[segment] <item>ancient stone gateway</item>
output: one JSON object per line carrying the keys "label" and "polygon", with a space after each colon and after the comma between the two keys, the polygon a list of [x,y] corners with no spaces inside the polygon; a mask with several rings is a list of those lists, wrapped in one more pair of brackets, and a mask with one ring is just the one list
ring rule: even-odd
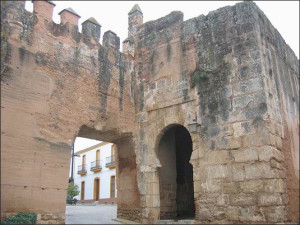
{"label": "ancient stone gateway", "polygon": [[1,1],[1,219],[18,212],[37,212],[39,223],[63,223],[69,167],[71,146],[76,136],[92,138],[115,143],[118,147],[117,158],[118,217],[146,223],[153,223],[161,219],[191,219],[196,223],[207,223],[296,222],[299,218],[299,63],[295,55],[263,13],[253,2],[243,2],[183,22],[182,12],[174,12],[155,21],[143,23],[143,14],[138,6],[134,6],[129,15],[129,36],[123,43],[123,52],[119,52],[120,40],[114,32],[108,31],[103,36],[103,44],[99,43],[100,25],[92,18],[82,23],[82,34],[78,30],[79,15],[69,9],[61,11],[61,24],[56,24],[52,21],[53,3],[46,1],[34,1],[34,14],[24,10],[24,1],[13,2]]}

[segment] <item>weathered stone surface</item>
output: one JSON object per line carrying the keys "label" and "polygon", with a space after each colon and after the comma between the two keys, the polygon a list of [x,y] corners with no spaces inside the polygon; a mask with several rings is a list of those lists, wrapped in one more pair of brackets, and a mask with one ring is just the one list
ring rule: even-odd
{"label": "weathered stone surface", "polygon": [[217,198],[216,205],[219,206],[228,206],[229,202],[229,195],[225,194],[221,194],[223,195],[219,195]]}
{"label": "weathered stone surface", "polygon": [[[117,143],[118,199],[118,217],[145,223],[153,223],[163,217],[176,218],[178,202],[187,202],[184,197],[187,189],[191,195],[189,210],[195,204],[195,219],[204,223],[227,223],[282,222],[299,220],[299,179],[299,68],[299,61],[277,31],[253,2],[246,1],[185,21],[181,12],[174,12],[157,20],[144,23],[141,9],[136,5],[129,14],[128,38],[123,43],[123,53],[119,52],[120,40],[115,32],[109,31],[103,35],[103,46],[98,42],[101,27],[94,21],[84,22],[82,33],[78,32],[78,16],[64,10],[61,24],[56,24],[52,21],[53,5],[46,1],[34,1],[34,13],[26,12],[22,1],[15,3],[4,1],[1,5],[1,169],[1,219],[8,213],[24,211],[40,212],[38,223],[63,223],[63,217],[55,216],[57,212],[64,214],[66,189],[71,145],[76,136]],[[165,162],[161,157],[161,141],[168,131],[179,127],[187,132],[191,142],[191,155],[180,155],[172,146],[183,138],[170,139],[165,143],[170,154],[165,155]],[[178,179],[187,168],[191,183]],[[189,128],[195,121],[199,125],[194,133]],[[164,167],[172,159],[173,167]],[[171,177],[174,182],[163,183]]]}
{"label": "weathered stone surface", "polygon": [[251,180],[249,181],[245,181],[240,183],[241,191],[244,193],[255,193],[260,192],[264,189],[263,180]]}
{"label": "weathered stone surface", "polygon": [[223,193],[227,194],[230,193],[239,193],[240,191],[240,184],[238,183],[232,182],[230,183],[223,183],[223,187],[222,189]]}
{"label": "weathered stone surface", "polygon": [[248,180],[255,179],[274,178],[279,178],[279,174],[276,171],[272,170],[272,169],[269,163],[265,163],[261,162],[255,164],[245,165],[245,178]]}
{"label": "weathered stone surface", "polygon": [[228,219],[228,220],[233,221],[238,221],[240,216],[240,208],[238,207],[228,206],[230,207],[227,207],[226,211],[226,215]]}
{"label": "weathered stone surface", "polygon": [[207,180],[203,183],[201,183],[201,188],[200,190],[205,193],[219,193],[221,191],[222,185],[220,180]]}
{"label": "weathered stone surface", "polygon": [[283,153],[275,148],[270,146],[265,146],[263,147],[258,149],[258,156],[260,161],[269,161],[273,158],[280,162],[284,161],[283,160]]}
{"label": "weathered stone surface", "polygon": [[207,175],[210,179],[215,178],[225,178],[229,176],[230,172],[228,166],[224,165],[217,165],[215,166],[209,166],[207,167],[207,171],[208,175]]}
{"label": "weathered stone surface", "polygon": [[212,216],[211,212],[207,209],[203,208],[202,207],[199,211],[199,215],[198,215],[197,219],[201,221],[211,221],[213,217]]}
{"label": "weathered stone surface", "polygon": [[240,210],[241,214],[240,215],[239,220],[244,223],[245,222],[250,220],[254,222],[261,222],[265,221],[265,219],[264,215],[258,207],[254,206],[251,206],[247,207],[242,207]]}
{"label": "weathered stone surface", "polygon": [[242,149],[238,151],[233,151],[232,154],[234,158],[235,162],[246,162],[257,161],[258,159],[258,154],[259,148],[252,147],[250,148]]}
{"label": "weathered stone surface", "polygon": [[274,206],[272,207],[265,207],[263,208],[263,212],[267,221],[273,222],[277,221],[277,222],[281,221],[281,222],[285,221],[287,217],[286,208],[287,207],[281,206]]}
{"label": "weathered stone surface", "polygon": [[230,205],[235,206],[247,206],[256,205],[256,197],[252,195],[248,194],[231,194],[229,197]]}
{"label": "weathered stone surface", "polygon": [[258,197],[258,205],[261,206],[270,206],[279,205],[283,205],[283,203],[282,196],[279,194],[273,194],[267,193],[269,194],[260,194]]}
{"label": "weathered stone surface", "polygon": [[286,185],[284,180],[282,179],[268,179],[263,181],[264,185],[264,190],[265,192],[278,193],[282,193],[286,192],[286,187],[285,187]]}
{"label": "weathered stone surface", "polygon": [[243,164],[234,164],[231,166],[232,170],[232,177],[233,181],[243,181],[245,178],[245,169]]}

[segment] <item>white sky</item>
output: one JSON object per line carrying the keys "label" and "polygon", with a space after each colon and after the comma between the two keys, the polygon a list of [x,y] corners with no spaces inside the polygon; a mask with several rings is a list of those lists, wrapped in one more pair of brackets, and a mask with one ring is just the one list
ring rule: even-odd
{"label": "white sky", "polygon": [[[81,23],[93,16],[101,25],[101,44],[102,42],[102,36],[106,30],[111,30],[117,34],[120,38],[121,42],[127,38],[128,28],[128,13],[135,4],[138,4],[143,12],[144,22],[155,20],[168,14],[172,11],[180,11],[184,13],[184,21],[202,14],[206,15],[211,11],[229,5],[233,5],[241,1],[53,1],[56,5],[54,12],[53,19],[56,23],[60,23],[60,16],[57,14],[64,9],[70,7],[81,16],[79,22],[80,26],[79,29],[81,32]],[[262,10],[282,36],[286,42],[293,50],[299,59],[299,1],[254,1]],[[32,12],[32,4],[29,0],[26,4],[26,9]]]}
{"label": "white sky", "polygon": [[[180,11],[184,13],[184,20],[187,20],[202,14],[207,15],[209,12],[228,5],[233,5],[241,1],[53,1],[56,5],[53,17],[54,22],[60,23],[60,16],[57,14],[64,9],[70,7],[81,16],[79,23],[79,29],[81,33],[81,23],[93,16],[101,25],[101,38],[100,43],[102,43],[102,36],[106,30],[111,30],[119,36],[121,42],[127,38],[128,30],[128,13],[135,4],[139,4],[140,7],[143,13],[143,19],[144,23],[167,15],[172,11]],[[293,50],[299,59],[299,1],[255,1],[255,2],[270,20],[273,25],[279,32],[287,43]],[[92,146],[100,142],[99,141],[82,138],[77,138],[75,142],[75,152],[82,149]],[[33,7],[31,1],[26,1],[26,9],[31,12]]]}
{"label": "white sky", "polygon": [[101,142],[101,141],[85,138],[79,137],[78,137],[75,139],[74,148],[74,153],[76,153],[76,152],[84,149],[95,145]]}

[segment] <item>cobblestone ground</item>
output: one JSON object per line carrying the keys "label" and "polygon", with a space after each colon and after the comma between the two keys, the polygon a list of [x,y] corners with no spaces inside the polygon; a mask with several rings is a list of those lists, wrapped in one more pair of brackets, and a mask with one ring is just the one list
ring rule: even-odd
{"label": "cobblestone ground", "polygon": [[117,222],[112,220],[112,219],[116,219],[117,211],[117,206],[115,205],[104,205],[98,204],[100,205],[85,205],[67,206],[66,209],[66,224],[121,224]]}

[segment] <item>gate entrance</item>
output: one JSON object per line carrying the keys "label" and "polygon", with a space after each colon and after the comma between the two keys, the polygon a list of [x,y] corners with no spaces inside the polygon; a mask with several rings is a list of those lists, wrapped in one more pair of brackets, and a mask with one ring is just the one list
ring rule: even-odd
{"label": "gate entrance", "polygon": [[161,168],[159,168],[160,188],[160,219],[193,219],[195,216],[194,195],[193,178],[193,167],[189,162],[192,151],[192,141],[189,133],[187,129],[180,125],[175,125],[166,130],[161,139],[158,148],[158,156],[161,164]]}

